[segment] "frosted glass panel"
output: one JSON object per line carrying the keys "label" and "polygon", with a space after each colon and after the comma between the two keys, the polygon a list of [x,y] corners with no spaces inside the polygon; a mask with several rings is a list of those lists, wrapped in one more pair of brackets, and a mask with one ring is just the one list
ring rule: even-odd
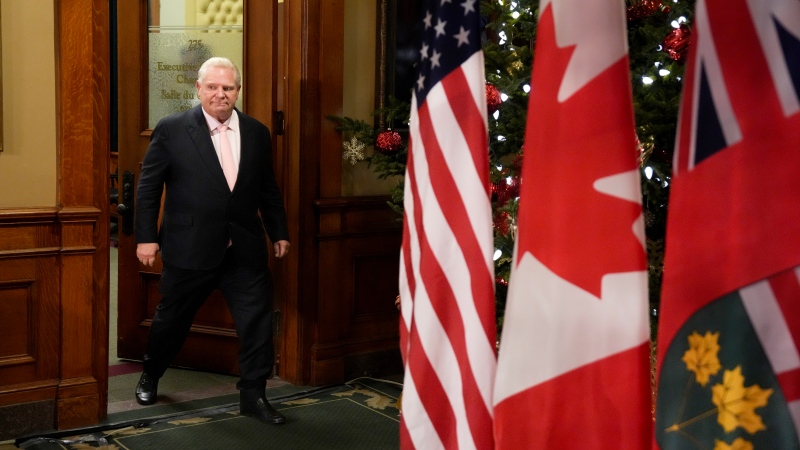
{"label": "frosted glass panel", "polygon": [[[160,119],[170,114],[188,109],[199,104],[196,92],[197,71],[202,63],[212,56],[221,56],[229,58],[241,69],[243,56],[243,31],[242,0],[228,0],[224,1],[162,0],[155,2],[151,1],[149,15],[149,127],[153,128]],[[236,106],[242,111],[241,95]],[[157,11],[153,9],[153,3],[160,6]]]}

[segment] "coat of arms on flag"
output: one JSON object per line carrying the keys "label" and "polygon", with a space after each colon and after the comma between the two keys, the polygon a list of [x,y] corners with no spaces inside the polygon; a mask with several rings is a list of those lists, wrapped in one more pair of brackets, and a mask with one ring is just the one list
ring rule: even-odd
{"label": "coat of arms on flag", "polygon": [[[659,395],[656,435],[662,448],[683,448],[691,442],[702,442],[715,449],[742,448],[766,449],[797,448],[797,434],[791,425],[793,421],[791,403],[798,404],[800,362],[796,347],[787,344],[791,342],[791,333],[781,312],[781,299],[776,298],[770,283],[793,281],[799,287],[796,270],[792,269],[767,281],[762,281],[711,302],[687,320],[675,336],[664,358]],[[772,370],[773,362],[785,370],[781,374]],[[795,304],[800,297],[794,297]]]}

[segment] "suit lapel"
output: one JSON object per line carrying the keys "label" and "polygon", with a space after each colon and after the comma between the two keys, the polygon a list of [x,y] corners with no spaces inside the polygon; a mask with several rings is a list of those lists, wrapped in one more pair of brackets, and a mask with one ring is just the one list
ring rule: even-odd
{"label": "suit lapel", "polygon": [[253,174],[253,165],[255,161],[256,148],[255,147],[255,141],[251,135],[252,129],[248,125],[247,121],[243,114],[237,110],[239,121],[240,143],[240,159],[239,168],[236,185],[234,187],[234,191],[237,186],[246,182],[248,177]]}
{"label": "suit lapel", "polygon": [[229,191],[228,185],[210,136],[210,132],[201,109],[200,105],[191,110],[190,118],[187,122],[186,127],[187,132],[195,145],[195,148],[204,164],[209,171],[213,179],[222,187],[227,191]]}

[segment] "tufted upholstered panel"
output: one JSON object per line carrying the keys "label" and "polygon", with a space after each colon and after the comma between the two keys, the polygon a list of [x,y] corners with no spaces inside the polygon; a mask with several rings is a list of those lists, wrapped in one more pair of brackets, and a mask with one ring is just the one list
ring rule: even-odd
{"label": "tufted upholstered panel", "polygon": [[[196,25],[202,27],[237,26],[241,27],[243,24],[243,4],[244,0],[196,0]],[[208,30],[212,32],[229,32],[232,30]]]}

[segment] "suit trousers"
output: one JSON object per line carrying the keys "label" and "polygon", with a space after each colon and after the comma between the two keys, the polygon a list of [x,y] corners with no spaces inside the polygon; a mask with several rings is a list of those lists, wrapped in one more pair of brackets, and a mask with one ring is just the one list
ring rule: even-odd
{"label": "suit trousers", "polygon": [[233,318],[240,344],[239,355],[240,381],[236,384],[239,390],[264,390],[267,379],[271,376],[274,363],[274,352],[272,334],[272,277],[265,260],[263,265],[244,264],[237,260],[233,247],[229,247],[221,264],[210,270],[190,270],[164,265],[161,276],[160,285],[161,300],[156,309],[149,333],[144,360],[144,371],[155,378],[160,378],[177,355],[186,340],[196,313],[216,287],[221,290]]}

